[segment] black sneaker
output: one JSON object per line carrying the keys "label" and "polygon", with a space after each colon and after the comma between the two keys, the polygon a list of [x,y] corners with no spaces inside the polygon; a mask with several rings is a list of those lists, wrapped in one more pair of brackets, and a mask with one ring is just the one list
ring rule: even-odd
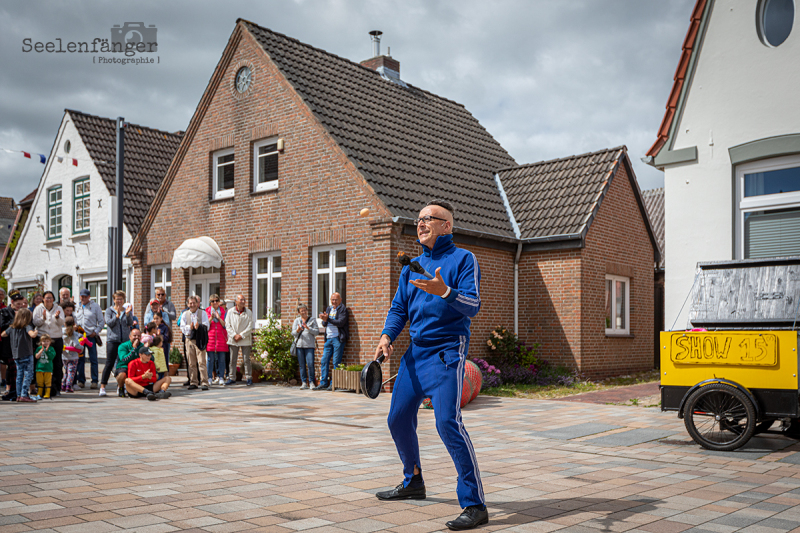
{"label": "black sneaker", "polygon": [[14,403],[17,399],[17,395],[16,392],[12,392],[11,391],[4,393],[0,399],[3,401],[14,401]]}
{"label": "black sneaker", "polygon": [[407,500],[411,499],[416,500],[422,500],[426,498],[426,490],[424,485],[413,488],[409,485],[408,487],[404,487],[403,482],[391,490],[387,491],[377,492],[376,497],[381,500]]}
{"label": "black sneaker", "polygon": [[119,388],[118,391],[118,396],[121,397],[126,397],[125,389],[123,388]]}
{"label": "black sneaker", "polygon": [[199,387],[197,385],[191,384],[193,385],[189,385],[188,390],[195,390]]}
{"label": "black sneaker", "polygon": [[454,520],[447,522],[446,525],[450,530],[463,530],[472,529],[488,523],[488,510],[484,507],[482,510],[478,505],[465,508],[460,516]]}
{"label": "black sneaker", "polygon": [[172,395],[172,393],[170,391],[166,390],[167,391],[163,391],[165,400],[166,399],[169,399]]}
{"label": "black sneaker", "polygon": [[157,399],[156,395],[154,393],[150,392],[147,395],[147,400],[152,401],[156,401]]}
{"label": "black sneaker", "polygon": [[166,399],[166,396],[164,395],[164,391],[161,390],[155,393],[155,398],[159,400]]}
{"label": "black sneaker", "polygon": [[202,385],[201,390],[205,391],[209,390],[209,389],[208,385]]}

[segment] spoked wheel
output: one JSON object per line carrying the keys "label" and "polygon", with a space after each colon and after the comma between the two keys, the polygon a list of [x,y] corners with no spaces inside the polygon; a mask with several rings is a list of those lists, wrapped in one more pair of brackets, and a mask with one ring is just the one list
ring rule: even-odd
{"label": "spoked wheel", "polygon": [[755,432],[756,424],[755,407],[745,394],[736,388],[722,383],[713,383],[700,388],[688,398],[684,411],[684,418],[686,429],[696,443],[709,450],[728,451],[736,449],[748,442]]}

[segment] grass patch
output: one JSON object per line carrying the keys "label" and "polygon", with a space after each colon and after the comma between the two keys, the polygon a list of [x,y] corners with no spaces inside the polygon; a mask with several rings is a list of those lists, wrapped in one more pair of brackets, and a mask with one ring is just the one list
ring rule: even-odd
{"label": "grass patch", "polygon": [[601,391],[621,387],[653,382],[659,380],[659,373],[656,369],[646,372],[630,375],[619,376],[596,381],[588,380],[577,381],[571,386],[556,385],[510,384],[486,389],[480,393],[489,396],[541,399],[555,399],[587,392]]}

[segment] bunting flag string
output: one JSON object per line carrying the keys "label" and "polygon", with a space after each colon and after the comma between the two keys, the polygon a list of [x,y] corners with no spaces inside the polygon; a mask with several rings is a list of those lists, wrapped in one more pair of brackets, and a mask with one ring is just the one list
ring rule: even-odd
{"label": "bunting flag string", "polygon": [[[19,150],[13,150],[4,148],[0,148],[1,151],[12,154],[18,153],[23,155],[23,157],[34,160],[38,158],[39,162],[42,164],[46,164],[48,158],[43,154]],[[82,159],[64,156],[56,156],[56,162],[64,164],[70,164],[77,167],[79,161],[83,161],[99,163],[106,163],[106,161],[102,161]]]}

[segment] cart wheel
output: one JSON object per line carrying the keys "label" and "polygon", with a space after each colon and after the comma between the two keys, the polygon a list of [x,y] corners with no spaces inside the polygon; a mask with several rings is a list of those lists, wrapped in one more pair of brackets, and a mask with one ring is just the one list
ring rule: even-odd
{"label": "cart wheel", "polygon": [[736,388],[725,384],[715,383],[701,387],[688,398],[684,412],[684,418],[686,429],[696,443],[709,450],[726,451],[737,449],[746,443],[754,435],[756,423],[755,408],[745,394]]}

